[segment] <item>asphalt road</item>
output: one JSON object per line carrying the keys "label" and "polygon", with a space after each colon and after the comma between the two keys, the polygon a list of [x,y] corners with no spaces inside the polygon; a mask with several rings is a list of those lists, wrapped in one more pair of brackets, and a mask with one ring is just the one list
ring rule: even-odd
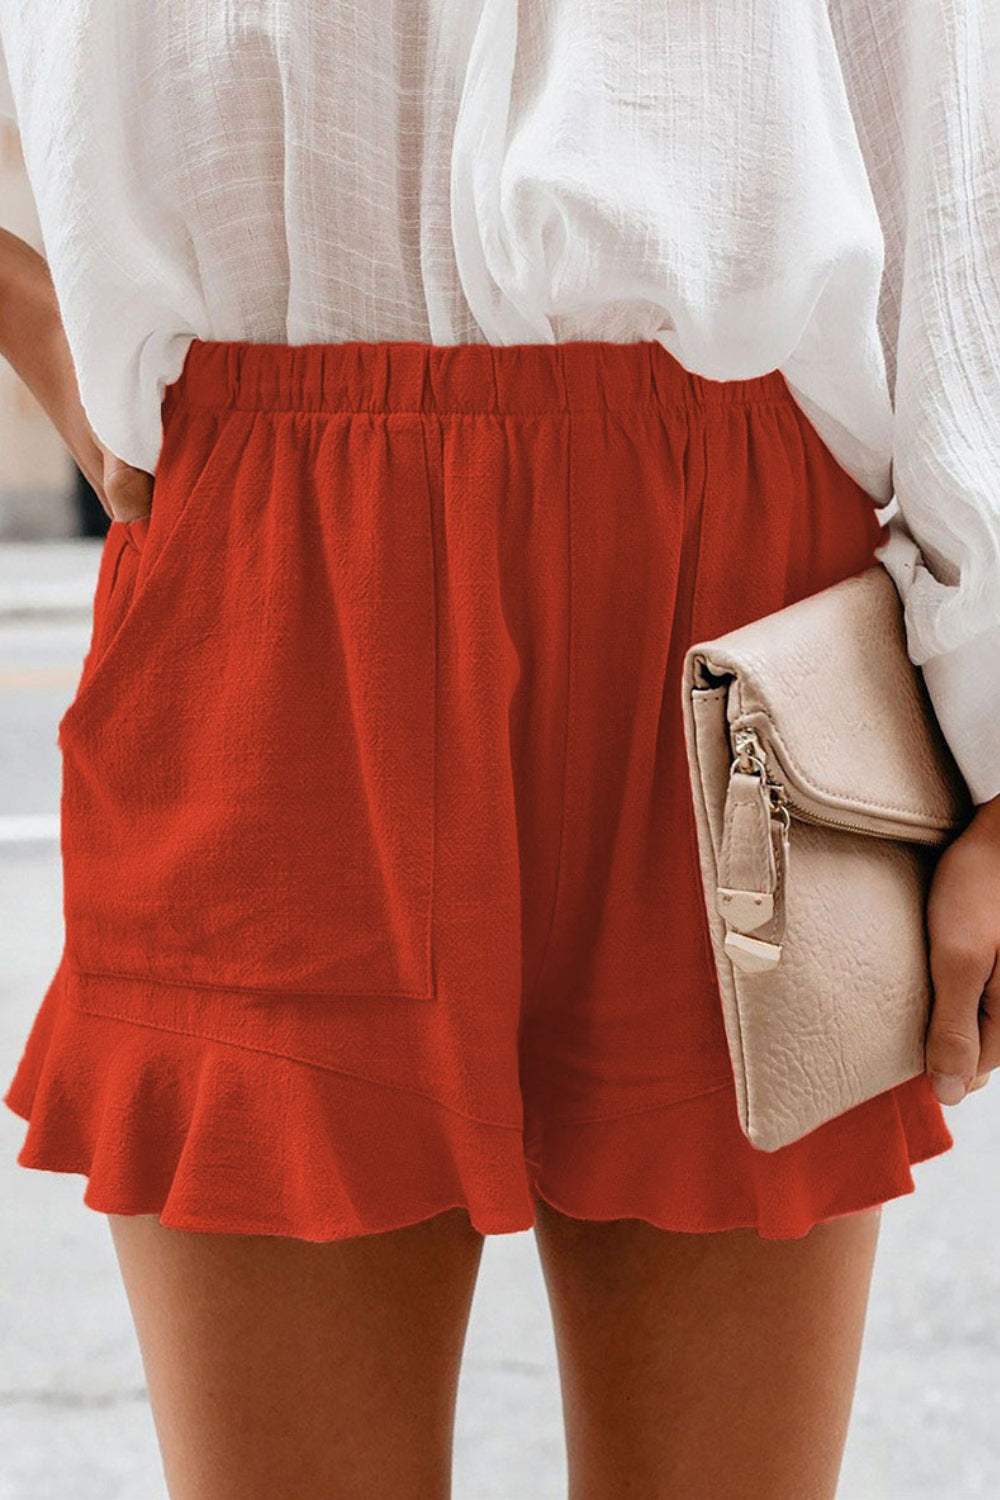
{"label": "asphalt road", "polygon": [[[1000,1202],[997,1167],[1000,1138],[1000,1082],[995,1082],[948,1116],[958,1143],[945,1157],[915,1167],[917,1192],[887,1206],[840,1500],[968,1500],[1000,1494]],[[137,1348],[104,1217],[81,1205],[82,1178],[23,1170],[14,1163],[24,1125],[6,1109],[0,1115],[0,1500],[165,1500]],[[0,578],[0,1070],[6,1083],[59,950],[61,921],[57,832],[58,774],[55,724],[73,689],[88,629],[84,615],[3,616]],[[491,1238],[487,1245],[469,1337],[459,1406],[455,1500],[560,1500],[565,1493],[559,1395],[543,1288],[530,1233]],[[84,569],[95,553],[82,549]]]}

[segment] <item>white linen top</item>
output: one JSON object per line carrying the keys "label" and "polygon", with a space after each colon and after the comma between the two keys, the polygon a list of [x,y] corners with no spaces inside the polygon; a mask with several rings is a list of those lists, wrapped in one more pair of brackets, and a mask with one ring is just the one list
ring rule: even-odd
{"label": "white linen top", "polygon": [[893,519],[891,541],[880,552],[904,599],[909,652],[923,670],[943,730],[978,802],[1000,793],[1000,28],[999,0],[489,0],[59,0],[0,0],[0,41],[44,241],[88,417],[99,438],[131,464],[155,470],[163,386],[179,375],[190,338],[293,342],[392,339],[493,343],[657,339],[688,368],[712,379],[748,378],[777,368],[833,453]]}

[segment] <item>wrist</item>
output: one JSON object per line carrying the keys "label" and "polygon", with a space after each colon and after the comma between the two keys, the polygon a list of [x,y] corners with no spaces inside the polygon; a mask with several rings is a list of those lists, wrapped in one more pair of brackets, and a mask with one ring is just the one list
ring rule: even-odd
{"label": "wrist", "polygon": [[57,296],[46,262],[34,249],[16,237],[0,229],[0,351],[47,414],[83,473],[102,497],[103,457],[80,401],[74,365],[62,322]]}

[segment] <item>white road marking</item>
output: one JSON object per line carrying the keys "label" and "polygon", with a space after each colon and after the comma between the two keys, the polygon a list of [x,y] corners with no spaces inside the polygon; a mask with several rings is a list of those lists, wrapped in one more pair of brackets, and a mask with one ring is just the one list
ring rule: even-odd
{"label": "white road marking", "polygon": [[0,815],[0,844],[13,843],[58,841],[60,830],[60,820],[57,814]]}

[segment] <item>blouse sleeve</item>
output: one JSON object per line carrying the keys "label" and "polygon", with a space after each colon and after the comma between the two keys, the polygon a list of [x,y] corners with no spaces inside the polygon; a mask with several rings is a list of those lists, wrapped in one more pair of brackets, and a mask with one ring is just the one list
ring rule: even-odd
{"label": "blouse sleeve", "polygon": [[884,233],[886,254],[879,320],[894,406],[893,471],[894,501],[889,536],[877,555],[891,573],[903,599],[909,655],[920,667],[940,724],[977,804],[1000,793],[1000,124],[995,82],[1000,66],[1000,6],[975,4],[972,0],[830,0],[830,13],[850,101]]}
{"label": "blouse sleeve", "polygon": [[6,117],[15,118],[15,109],[3,47],[2,37],[0,37],[0,118]]}

